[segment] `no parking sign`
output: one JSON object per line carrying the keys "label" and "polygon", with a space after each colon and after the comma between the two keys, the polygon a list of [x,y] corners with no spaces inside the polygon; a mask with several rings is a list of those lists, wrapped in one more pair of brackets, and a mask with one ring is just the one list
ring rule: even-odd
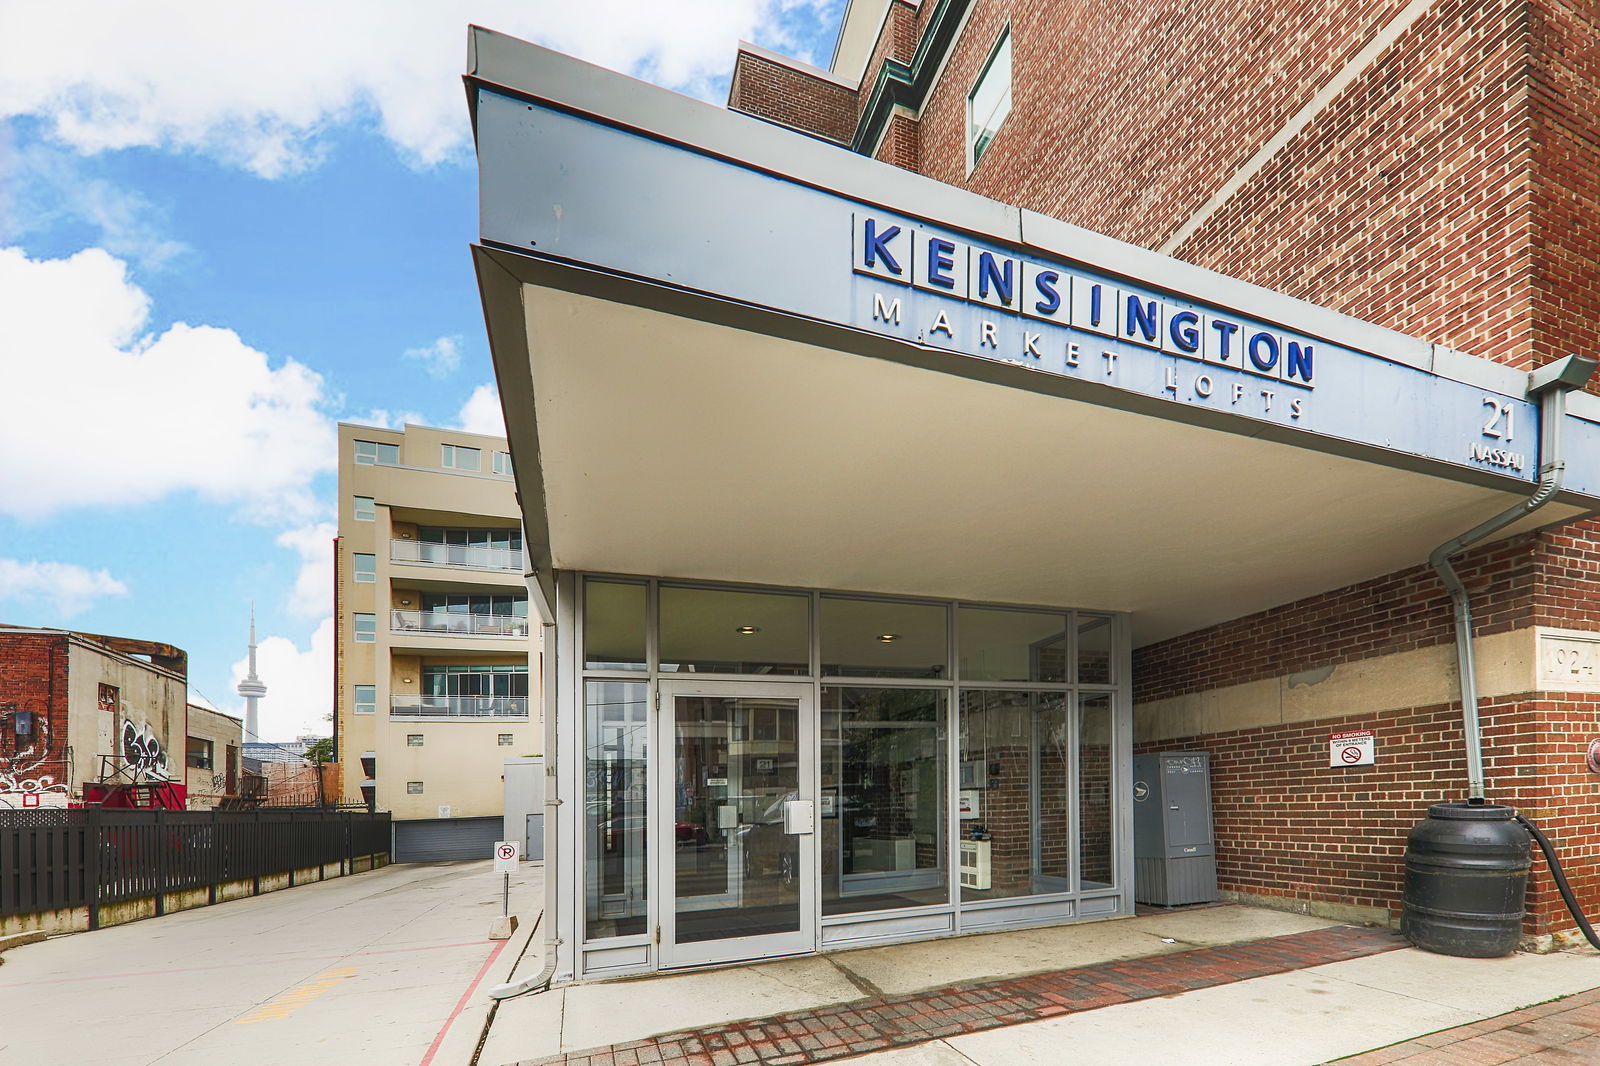
{"label": "no parking sign", "polygon": [[520,855],[520,843],[516,841],[497,841],[494,847],[494,872],[501,873],[516,873]]}

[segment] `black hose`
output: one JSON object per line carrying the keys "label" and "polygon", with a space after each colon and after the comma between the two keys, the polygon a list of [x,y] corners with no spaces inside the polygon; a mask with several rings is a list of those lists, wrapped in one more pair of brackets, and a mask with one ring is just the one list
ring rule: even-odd
{"label": "black hose", "polygon": [[1516,811],[1514,817],[1530,834],[1539,845],[1567,908],[1590,944],[1600,951],[1600,939],[1579,906],[1567,880],[1552,845],[1547,837],[1529,820],[1520,811]]}

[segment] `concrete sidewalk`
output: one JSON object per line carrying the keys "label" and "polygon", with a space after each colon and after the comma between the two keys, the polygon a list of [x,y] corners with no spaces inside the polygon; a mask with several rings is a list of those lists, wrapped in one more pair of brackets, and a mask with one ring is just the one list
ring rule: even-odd
{"label": "concrete sidewalk", "polygon": [[[1431,1034],[1600,986],[1600,962],[1590,950],[1492,960],[1455,959],[1416,951],[1385,930],[1357,929],[1314,918],[1240,906],[1221,906],[1104,922],[832,953],[710,971],[572,986],[500,1003],[477,1061],[482,1066],[522,1063],[615,1066],[660,1062],[683,1066],[768,1062],[785,1066],[847,1058],[876,1066],[1008,1066],[1019,1063],[1173,1063],[1179,1066],[1311,1066]],[[1508,1060],[1434,1057],[1407,1066]],[[537,938],[519,968],[536,966]],[[1462,1056],[1472,1047],[1463,1039],[1450,1042]]]}
{"label": "concrete sidewalk", "polygon": [[52,1066],[260,1066],[289,1062],[351,1066],[465,1066],[475,1050],[488,1012],[481,992],[514,970],[536,914],[541,871],[530,865],[512,879],[513,905],[533,908],[517,940],[492,942],[486,937],[501,906],[500,881],[486,861],[396,866],[95,931],[61,936],[5,952],[0,967],[0,1064],[48,1063]]}

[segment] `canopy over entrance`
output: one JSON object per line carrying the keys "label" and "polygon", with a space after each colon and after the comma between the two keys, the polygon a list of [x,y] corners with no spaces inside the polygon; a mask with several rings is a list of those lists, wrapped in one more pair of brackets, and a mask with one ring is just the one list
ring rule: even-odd
{"label": "canopy over entrance", "polygon": [[[483,240],[475,252],[533,561],[547,587],[552,568],[605,571],[1130,611],[1139,645],[1422,562],[1432,547],[1531,492],[1538,468],[1537,407],[1526,400],[1526,376],[939,184],[485,31],[476,31],[469,87],[482,169]],[[1593,510],[1600,487],[1600,430],[1591,398],[1576,397],[1568,420],[1570,490],[1530,521],[1550,525]]]}

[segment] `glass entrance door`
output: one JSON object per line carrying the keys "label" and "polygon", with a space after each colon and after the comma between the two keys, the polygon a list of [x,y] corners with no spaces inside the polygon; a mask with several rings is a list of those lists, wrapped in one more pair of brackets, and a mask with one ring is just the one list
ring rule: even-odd
{"label": "glass entrance door", "polygon": [[655,809],[670,815],[670,821],[658,818],[655,833],[659,883],[665,889],[661,941],[662,966],[684,966],[814,951],[816,934],[815,747],[810,686],[693,682],[661,682],[658,751],[671,754],[670,769],[658,777],[665,791]]}

